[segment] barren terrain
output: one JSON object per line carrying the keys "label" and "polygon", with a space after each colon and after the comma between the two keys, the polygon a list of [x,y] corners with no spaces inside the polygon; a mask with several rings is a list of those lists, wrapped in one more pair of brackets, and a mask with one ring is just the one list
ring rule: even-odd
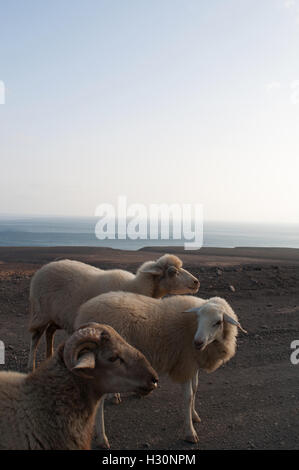
{"label": "barren terrain", "polygon": [[[217,295],[225,297],[232,305],[249,335],[239,334],[237,355],[227,364],[211,375],[201,372],[197,397],[197,409],[203,421],[196,426],[200,439],[199,445],[192,445],[182,440],[181,398],[180,387],[161,376],[159,390],[141,400],[129,394],[119,406],[106,403],[106,428],[112,449],[299,449],[299,367],[290,363],[290,345],[293,340],[299,340],[299,250],[250,248],[228,249],[205,248],[197,252],[188,252],[178,249],[162,250],[176,252],[183,258],[184,266],[200,279],[201,285],[198,296],[208,298]],[[104,268],[120,267],[134,272],[143,261],[158,258],[161,254],[157,248],[130,252],[108,249],[81,247],[61,247],[57,248],[0,248],[0,338],[6,345],[6,364],[0,368],[26,371],[29,346],[28,321],[28,297],[30,280],[34,272],[43,264],[57,258],[68,258],[77,259]],[[56,338],[57,343],[63,339],[64,334],[60,331]],[[39,358],[43,358],[44,346],[41,342]]]}

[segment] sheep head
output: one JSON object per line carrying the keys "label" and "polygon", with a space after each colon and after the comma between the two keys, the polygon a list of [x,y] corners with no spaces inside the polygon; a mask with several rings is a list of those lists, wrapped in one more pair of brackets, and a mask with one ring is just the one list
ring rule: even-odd
{"label": "sheep head", "polygon": [[200,285],[199,280],[186,270],[182,268],[182,262],[177,256],[166,254],[158,259],[157,261],[150,261],[145,263],[139,268],[138,272],[154,276],[155,288],[154,298],[162,297],[167,294],[186,294],[190,293],[195,294],[198,290]]}
{"label": "sheep head", "polygon": [[188,310],[185,312],[195,312],[197,315],[197,329],[193,340],[195,349],[202,352],[208,345],[216,340],[223,342],[228,333],[227,323],[228,324],[235,326],[234,336],[236,336],[238,328],[245,333],[248,333],[242,327],[240,323],[239,323],[235,314],[227,302],[223,299],[215,297],[209,300],[199,307],[195,307]]}
{"label": "sheep head", "polygon": [[91,382],[98,395],[115,392],[136,391],[143,394],[148,393],[157,387],[158,378],[156,373],[142,353],[131,346],[111,327],[107,325],[101,325],[97,323],[89,323],[80,327],[65,343],[63,355],[66,367],[73,373]]}

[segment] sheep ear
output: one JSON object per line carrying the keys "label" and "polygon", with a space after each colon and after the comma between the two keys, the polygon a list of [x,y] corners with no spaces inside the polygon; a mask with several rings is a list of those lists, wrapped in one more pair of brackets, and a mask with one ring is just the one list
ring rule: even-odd
{"label": "sheep ear", "polygon": [[184,311],[183,313],[185,313],[194,312],[199,313],[200,309],[200,307],[195,307]]}
{"label": "sheep ear", "polygon": [[223,316],[223,320],[236,326],[243,332],[247,334],[247,331],[244,329],[242,327],[240,323],[228,315],[224,313]]}
{"label": "sheep ear", "polygon": [[140,272],[155,275],[161,275],[162,273],[162,272],[161,268],[153,266],[145,266],[145,267],[140,269]]}
{"label": "sheep ear", "polygon": [[95,356],[93,352],[86,352],[79,358],[75,366],[73,367],[73,371],[78,373],[83,376],[90,378],[92,378],[92,375],[87,372],[91,372],[94,368],[95,370]]}

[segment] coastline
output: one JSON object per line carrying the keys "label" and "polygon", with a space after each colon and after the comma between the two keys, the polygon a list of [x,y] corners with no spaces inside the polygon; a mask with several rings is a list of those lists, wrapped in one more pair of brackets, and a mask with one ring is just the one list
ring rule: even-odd
{"label": "coastline", "polygon": [[67,258],[74,259],[100,266],[104,263],[104,268],[108,268],[119,267],[124,269],[135,268],[142,262],[161,256],[161,253],[172,253],[180,256],[186,266],[232,266],[250,264],[281,264],[299,266],[299,249],[295,248],[243,247],[227,248],[204,247],[199,250],[190,251],[186,250],[182,247],[171,246],[153,247],[148,247],[142,248],[136,251],[102,247],[80,246],[57,246],[55,247],[0,247],[0,272],[9,267],[13,269],[24,269],[30,271],[35,271],[37,267],[54,260]]}

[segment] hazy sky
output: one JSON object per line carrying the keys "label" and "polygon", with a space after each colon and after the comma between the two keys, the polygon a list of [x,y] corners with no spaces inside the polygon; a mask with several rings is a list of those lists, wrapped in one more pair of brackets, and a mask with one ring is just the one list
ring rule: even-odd
{"label": "hazy sky", "polygon": [[223,220],[299,222],[299,0],[50,0],[0,0],[0,78],[6,85],[6,104],[0,105],[0,213],[35,214],[93,215],[97,205],[103,202],[114,203],[118,195],[126,195],[129,203],[203,203],[205,219]]}

